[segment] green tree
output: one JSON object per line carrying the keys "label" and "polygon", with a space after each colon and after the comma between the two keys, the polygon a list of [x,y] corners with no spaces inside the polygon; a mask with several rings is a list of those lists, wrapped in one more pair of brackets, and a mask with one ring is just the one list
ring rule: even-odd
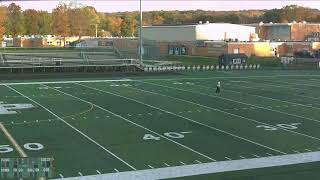
{"label": "green tree", "polygon": [[131,37],[135,35],[136,31],[137,23],[135,18],[134,15],[130,14],[123,14],[125,15],[121,18],[123,19],[121,26],[121,35],[127,37]]}
{"label": "green tree", "polygon": [[6,34],[10,34],[14,36],[12,37],[17,37],[18,35],[22,35],[24,32],[24,28],[23,17],[21,9],[22,8],[14,3],[11,3],[8,7],[8,19],[6,25]]}
{"label": "green tree", "polygon": [[80,40],[81,36],[86,35],[94,36],[95,34],[95,26],[99,24],[100,24],[100,18],[98,13],[95,9],[95,8],[88,6],[84,6],[86,7],[75,8],[70,10],[69,14],[71,14],[70,19],[71,31],[73,35],[78,35]]}
{"label": "green tree", "polygon": [[52,34],[51,26],[52,22],[52,18],[50,14],[46,11],[39,11],[39,15],[38,30],[38,34],[45,35]]}
{"label": "green tree", "polygon": [[39,25],[40,19],[39,15],[37,11],[33,9],[28,9],[23,12],[24,20],[25,33],[31,35],[39,34]]}

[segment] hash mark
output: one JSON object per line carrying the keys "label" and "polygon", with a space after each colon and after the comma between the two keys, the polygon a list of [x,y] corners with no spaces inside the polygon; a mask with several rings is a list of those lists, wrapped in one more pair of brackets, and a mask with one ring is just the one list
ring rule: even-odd
{"label": "hash mark", "polygon": [[99,174],[100,174],[102,173],[98,170],[95,171]]}
{"label": "hash mark", "polygon": [[168,167],[170,167],[170,165],[166,163],[163,163]]}
{"label": "hash mark", "polygon": [[240,158],[245,159],[245,157],[243,156],[239,156]]}
{"label": "hash mark", "polygon": [[152,169],[154,169],[154,167],[150,165],[147,166],[150,167]]}
{"label": "hash mark", "polygon": [[180,161],[180,162],[182,165],[186,165],[184,162]]}
{"label": "hash mark", "polygon": [[293,150],[295,153],[301,153],[299,151]]}
{"label": "hash mark", "polygon": [[201,161],[197,160],[194,161],[200,164],[203,163]]}
{"label": "hash mark", "polygon": [[185,132],[181,132],[181,134],[185,134],[192,133],[192,131],[189,131]]}
{"label": "hash mark", "polygon": [[65,177],[61,174],[58,175],[62,178],[63,178]]}
{"label": "hash mark", "polygon": [[228,157],[224,157],[227,158],[225,159],[232,160],[232,159]]}
{"label": "hash mark", "polygon": [[120,171],[115,168],[113,169],[117,172],[118,172]]}
{"label": "hash mark", "polygon": [[261,157],[255,154],[252,155],[258,158]]}
{"label": "hash mark", "polygon": [[82,176],[84,175],[80,172],[77,173],[81,176]]}

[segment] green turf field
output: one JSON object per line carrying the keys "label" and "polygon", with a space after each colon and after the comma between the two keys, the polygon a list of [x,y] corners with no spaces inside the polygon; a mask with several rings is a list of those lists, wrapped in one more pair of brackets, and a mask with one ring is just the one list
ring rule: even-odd
{"label": "green turf field", "polygon": [[[44,146],[38,150],[23,149],[29,157],[55,157],[55,178],[71,177],[160,168],[225,161],[259,158],[320,151],[320,103],[318,102],[320,93],[320,71],[219,71],[217,72],[196,72],[167,76],[129,77],[124,79],[94,80],[86,78],[75,81],[55,81],[14,83],[6,82],[0,85],[0,121],[23,148],[26,143],[38,143],[33,146]],[[319,169],[317,164],[281,169],[277,168],[232,172],[194,176],[187,179],[237,179],[278,179],[302,179],[295,173],[299,167],[307,171],[303,177],[320,177]],[[20,157],[16,150],[5,153],[0,149],[0,157]],[[12,146],[4,134],[0,131],[0,146],[7,145]],[[215,94],[216,81],[221,81],[222,91],[219,95]],[[12,104],[29,104],[33,107],[12,109]],[[17,114],[8,114],[14,110]]]}

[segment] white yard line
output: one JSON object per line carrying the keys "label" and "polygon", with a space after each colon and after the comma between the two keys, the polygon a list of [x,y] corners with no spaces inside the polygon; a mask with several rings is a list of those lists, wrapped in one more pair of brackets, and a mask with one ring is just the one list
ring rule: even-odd
{"label": "white yard line", "polygon": [[[213,109],[213,110],[222,112],[233,116],[240,117],[240,118],[255,122],[262,124],[264,124],[270,126],[275,127],[275,126],[262,122],[249,118],[235,114],[224,111],[219,109],[213,108],[203,105],[189,101],[183,99],[177,98],[171,96],[167,96],[175,99],[179,99],[183,101],[188,102],[204,107]],[[191,93],[196,93],[214,98],[217,97],[208,94],[196,92],[186,90],[169,86],[161,85],[152,83],[142,82],[143,83],[149,84],[157,86],[169,88],[179,90],[181,91],[185,91]],[[320,138],[309,135],[302,133],[298,132],[283,128],[277,127],[278,128],[288,132],[290,132],[304,136],[309,138],[312,139],[320,140]],[[148,92],[156,94],[163,95],[161,94],[152,92],[148,91]],[[233,100],[230,101],[235,102],[241,103],[241,102]],[[133,88],[136,89],[140,89],[138,88]],[[131,88],[133,87],[129,87],[127,88]],[[166,96],[168,95],[164,95],[162,96]],[[218,97],[216,98],[220,98],[222,97]],[[267,110],[271,110],[273,109],[269,109]],[[146,91],[144,90],[143,90],[141,91]],[[253,105],[251,106],[256,106],[254,105]],[[255,108],[253,107],[252,107],[250,108]]]}
{"label": "white yard line", "polygon": [[116,96],[133,101],[158,110],[181,118],[189,121],[206,127],[223,133],[234,137],[251,143],[265,148],[282,154],[286,154],[286,153],[267,146],[261,144],[245,138],[239,136],[223,130],[216,128],[200,122],[194,120],[180,115],[174,113],[166,110],[164,110],[158,107],[153,106],[131,98],[116,94],[106,91],[88,86],[82,84],[78,84],[85,87],[95,90],[102,92],[103,92]]}
{"label": "white yard line", "polygon": [[99,175],[86,176],[82,177],[66,178],[66,180],[97,180],[106,179],[121,180],[125,179],[136,180],[146,180],[165,179],[182,177],[199,175],[210,174],[235,171],[256,169],[289,165],[294,165],[303,163],[320,162],[320,151],[317,152],[313,152],[287,155],[273,156],[258,158],[236,160],[224,161],[207,163],[179,166],[150,169],[134,171],[130,171],[118,173],[114,173]]}
{"label": "white yard line", "polygon": [[[320,123],[320,120],[318,120],[311,118],[306,117],[298,115],[285,112],[272,109],[256,105],[248,103],[247,103],[240,101],[227,98],[226,98],[219,96],[214,96],[210,94],[205,93],[197,92],[192,91],[178,88],[164,85],[161,85],[153,83],[148,83],[146,84],[150,84],[157,85],[163,87],[170,88],[178,90],[187,92],[192,93],[198,94],[210,97],[215,98],[221,99],[229,101],[236,103],[245,105],[253,107],[270,111],[275,112],[282,114],[284,114],[290,116],[296,117],[308,120]],[[146,83],[145,81],[144,83]]]}
{"label": "white yard line", "polygon": [[[200,104],[196,103],[195,102],[186,100],[171,96],[154,92],[149,91],[137,88],[129,87],[127,88],[129,88],[142,91],[145,92],[162,96],[167,97],[178,100],[189,103],[199,106],[214,110],[215,111],[216,111],[231,115],[235,117],[237,117],[248,120],[248,121],[252,121],[257,123],[260,124],[269,125],[267,126],[275,127],[273,125],[258,121],[238,115],[231,113],[218,109],[217,109]],[[278,128],[285,131],[300,135],[310,138],[314,139],[313,137],[309,137],[309,135],[306,135],[302,133],[296,132],[288,129],[282,128]]]}
{"label": "white yard line", "polygon": [[[241,92],[228,89],[225,89],[225,91],[228,91],[233,92],[239,94],[245,93],[246,94],[251,96],[267,99],[269,99],[274,101],[278,101],[290,104],[292,104],[305,107],[316,109],[320,109],[319,107],[316,107],[304,104],[297,103],[285,100],[277,99],[273,98],[260,95],[253,94],[249,93],[246,93],[242,91]],[[210,88],[207,86],[202,86],[201,84],[201,88],[202,87]],[[244,86],[237,85],[236,86],[242,87]],[[198,86],[200,86],[199,84]]]}
{"label": "white yard line", "polygon": [[97,142],[81,131],[70,124],[53,112],[47,108],[36,101],[27,96],[23,94],[17,90],[9,86],[5,85],[5,86],[19,94],[29,100],[36,104],[40,107],[41,107],[48,112],[64,123],[71,128],[95,144],[103,150],[105,151],[123,163],[129,167],[133,170],[136,170],[136,168],[135,168],[127,162],[123,160],[123,159],[119,157],[115,154]]}
{"label": "white yard line", "polygon": [[[156,134],[156,135],[161,137],[171,142],[184,148],[197,154],[210,160],[214,161],[216,160],[212,158],[197,151],[176,141],[173,140],[161,134],[151,130],[141,125],[129,120],[130,119],[125,118],[122,116],[106,109],[102,107],[91,102],[85,100],[78,97],[62,91],[57,89],[52,88],[53,90],[58,91],[61,93],[79,100],[83,102],[91,104],[96,107],[123,120],[124,120],[129,123],[141,128],[149,132]],[[80,83],[79,85],[81,85]],[[49,87],[48,85],[47,87]]]}

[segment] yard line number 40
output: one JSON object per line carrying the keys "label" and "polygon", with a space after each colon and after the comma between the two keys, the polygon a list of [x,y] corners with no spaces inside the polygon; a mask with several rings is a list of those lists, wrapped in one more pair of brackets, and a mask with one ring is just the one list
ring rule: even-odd
{"label": "yard line number 40", "polygon": [[[32,151],[38,151],[43,149],[45,147],[42,144],[38,143],[27,143],[23,145],[24,149]],[[9,153],[15,150],[9,145],[0,145],[0,154],[3,153]]]}
{"label": "yard line number 40", "polygon": [[[176,139],[180,139],[185,137],[184,134],[188,134],[193,132],[190,131],[188,132],[167,132],[163,133],[163,135],[169,138]],[[158,140],[156,141],[160,140],[161,137],[152,135],[153,134],[145,134],[142,139],[145,140]]]}

